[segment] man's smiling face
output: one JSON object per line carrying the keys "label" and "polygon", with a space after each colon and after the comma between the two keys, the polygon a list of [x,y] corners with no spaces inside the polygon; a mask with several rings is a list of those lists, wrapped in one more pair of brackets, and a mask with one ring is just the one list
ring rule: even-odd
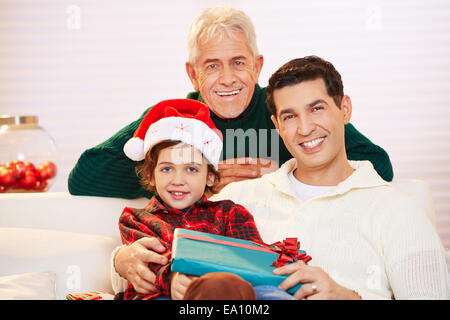
{"label": "man's smiling face", "polygon": [[351,114],[351,102],[348,96],[343,97],[341,105],[337,106],[332,97],[328,95],[323,79],[319,79],[301,82],[297,84],[274,90],[274,101],[276,105],[276,117],[272,116],[273,121],[290,153],[297,159],[299,171],[315,171],[327,168],[338,168],[346,159],[344,131],[344,125],[349,122]]}
{"label": "man's smiling face", "polygon": [[263,63],[263,57],[260,55],[255,58],[249,48],[247,42],[246,36],[241,32],[236,32],[233,37],[225,36],[222,39],[214,38],[198,45],[199,53],[195,66],[191,65],[188,61],[185,66],[195,90],[199,90],[204,101],[213,113],[222,118],[229,119],[238,117],[248,106],[252,98],[254,92],[254,88],[258,81],[259,76]]}

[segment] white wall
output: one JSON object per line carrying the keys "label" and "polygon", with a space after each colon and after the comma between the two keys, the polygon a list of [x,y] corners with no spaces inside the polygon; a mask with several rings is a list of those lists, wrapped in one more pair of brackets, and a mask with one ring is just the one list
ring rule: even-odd
{"label": "white wall", "polygon": [[183,67],[187,56],[186,40],[188,29],[193,18],[202,8],[218,3],[242,9],[253,19],[257,32],[259,48],[266,58],[260,82],[264,87],[270,75],[282,64],[293,58],[315,54],[330,60],[342,74],[346,91],[352,98],[354,108],[352,123],[373,141],[387,150],[393,163],[396,178],[416,178],[426,180],[432,189],[436,207],[438,229],[446,247],[450,245],[450,0],[371,1],[331,0],[307,1],[293,0],[197,1],[171,0],[167,1],[59,0],[0,0],[0,114],[38,115],[42,126],[55,138],[59,148],[59,175],[51,191],[65,191],[67,176],[82,151],[99,143],[136,118],[149,106],[163,99],[183,97],[192,89]]}

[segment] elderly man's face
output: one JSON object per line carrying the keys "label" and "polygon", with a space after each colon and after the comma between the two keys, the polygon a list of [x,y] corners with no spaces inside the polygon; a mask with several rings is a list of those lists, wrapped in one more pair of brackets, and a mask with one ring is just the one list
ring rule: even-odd
{"label": "elderly man's face", "polygon": [[195,66],[187,62],[186,69],[193,85],[195,90],[199,90],[204,101],[213,112],[218,116],[222,118],[229,119],[237,117],[244,111],[251,101],[254,92],[254,88],[258,81],[259,76],[263,63],[263,59],[262,54],[254,58],[248,46],[246,36],[242,33],[236,33],[233,38],[225,36],[222,40],[212,39],[207,42],[199,44],[199,54]]}

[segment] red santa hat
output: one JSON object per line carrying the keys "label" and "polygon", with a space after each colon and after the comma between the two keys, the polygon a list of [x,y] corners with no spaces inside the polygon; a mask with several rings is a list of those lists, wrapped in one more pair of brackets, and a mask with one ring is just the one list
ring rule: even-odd
{"label": "red santa hat", "polygon": [[187,99],[176,99],[172,100],[165,100],[155,105],[145,116],[132,137],[124,145],[123,150],[127,157],[135,161],[139,161],[144,159],[147,152],[156,144],[165,140],[176,140],[192,146],[201,152],[206,159],[217,168],[222,148],[222,134],[215,126],[211,119],[208,107],[199,101]]}

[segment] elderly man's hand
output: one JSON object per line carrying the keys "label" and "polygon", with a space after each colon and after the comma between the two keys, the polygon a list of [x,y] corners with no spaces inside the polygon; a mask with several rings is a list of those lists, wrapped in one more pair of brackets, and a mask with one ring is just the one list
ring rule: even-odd
{"label": "elderly man's hand", "polygon": [[147,294],[156,292],[155,284],[155,274],[149,270],[148,263],[155,263],[163,265],[168,263],[168,259],[156,252],[162,253],[166,250],[157,238],[147,238],[141,238],[130,245],[119,249],[114,258],[114,266],[118,274],[129,281],[133,286],[136,291],[143,294]]}
{"label": "elderly man's hand", "polygon": [[259,158],[252,158],[247,157],[243,158],[227,159],[218,163],[218,167],[220,175],[220,182],[214,189],[215,192],[218,192],[229,183],[234,182],[261,177],[261,175],[275,171],[279,168],[278,163],[272,160],[265,159]]}

